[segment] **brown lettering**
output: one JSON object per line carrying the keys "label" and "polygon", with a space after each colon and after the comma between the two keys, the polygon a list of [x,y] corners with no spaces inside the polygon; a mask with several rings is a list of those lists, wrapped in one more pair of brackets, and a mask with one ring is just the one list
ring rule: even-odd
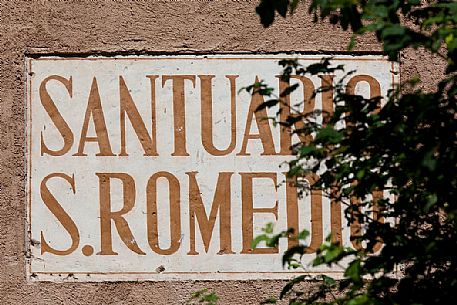
{"label": "brown lettering", "polygon": [[332,238],[333,243],[341,245],[342,243],[342,231],[341,202],[336,198],[340,198],[340,193],[337,187],[333,187],[330,191],[331,192],[330,211],[330,217],[331,221],[330,222]]}
{"label": "brown lettering", "polygon": [[51,80],[55,80],[61,82],[66,88],[71,98],[72,96],[72,78],[66,79],[60,76],[56,75],[52,75],[44,79],[40,85],[39,91],[41,102],[44,108],[48,114],[56,128],[57,128],[63,139],[64,143],[63,147],[59,150],[52,150],[47,147],[44,141],[43,137],[43,133],[41,131],[41,155],[47,154],[54,156],[61,156],[68,152],[71,148],[73,144],[74,140],[74,136],[70,128],[66,122],[61,115],[46,89],[46,84]]}
{"label": "brown lettering", "polygon": [[[135,184],[134,180],[130,175],[123,173],[96,173],[99,179],[100,209],[101,250],[97,255],[115,255],[119,254],[113,251],[112,246],[111,219],[114,223],[119,235],[126,246],[132,251],[140,255],[146,255],[138,246],[126,220],[123,216],[124,215],[131,211],[135,203]],[[111,211],[111,179],[118,179],[122,181],[123,187],[123,198],[124,204],[121,210],[114,212]]]}
{"label": "brown lettering", "polygon": [[189,155],[186,150],[186,137],[185,114],[185,92],[184,88],[185,80],[191,80],[194,88],[195,86],[195,75],[163,75],[162,80],[162,86],[163,88],[167,80],[172,80],[173,100],[174,126],[174,132],[175,150],[172,154],[172,156],[187,156]]}
{"label": "brown lettering", "polygon": [[274,206],[270,208],[253,208],[253,179],[272,179],[276,190],[277,185],[277,173],[240,173],[241,177],[242,190],[242,225],[243,247],[241,253],[244,254],[267,254],[278,253],[278,247],[270,248],[260,248],[252,249],[251,244],[253,240],[253,219],[254,213],[270,213],[274,215],[276,220],[278,217],[278,201],[276,201]]}
{"label": "brown lettering", "polygon": [[154,117],[155,117],[155,79],[159,77],[156,75],[146,76],[150,79],[151,85],[151,89],[152,101],[151,106],[152,128],[152,132],[150,136],[136,106],[131,96],[122,76],[119,76],[120,94],[120,117],[121,139],[121,151],[119,156],[128,156],[126,149],[126,128],[125,123],[127,115],[138,138],[144,150],[144,156],[157,156],[156,141],[156,133]]}
{"label": "brown lettering", "polygon": [[[315,253],[323,241],[323,233],[322,190],[311,190],[311,239],[308,247],[306,248],[305,253]],[[296,239],[300,231],[299,226],[298,191],[297,193],[296,179],[287,177],[286,182],[287,217],[288,228],[294,229],[294,234],[288,238],[288,248],[298,246],[299,242],[300,241]],[[305,178],[311,185],[319,178],[315,174]]]}
{"label": "brown lettering", "polygon": [[[361,210],[361,203],[360,199],[355,197],[351,197],[351,203],[353,206],[352,208],[350,228],[351,236],[351,242],[355,250],[363,250],[363,245],[358,238],[362,236],[362,226],[359,219],[363,214]],[[383,198],[383,192],[378,190],[372,193],[373,201],[373,207],[372,205],[373,213],[373,220],[384,224],[384,218],[377,202]],[[380,240],[373,247],[372,251],[374,253],[380,250],[383,244]]]}
{"label": "brown lettering", "polygon": [[370,87],[370,98],[379,97],[381,96],[381,90],[379,82],[376,79],[369,75],[356,75],[348,82],[346,90],[348,94],[355,94],[355,90],[358,83],[363,81],[368,83]]}
{"label": "brown lettering", "polygon": [[[303,111],[299,113],[294,113],[290,110],[292,109],[290,95],[282,97],[280,106],[281,108],[280,121],[285,122],[290,117],[294,118],[307,115],[314,111],[315,106],[314,91],[314,84],[308,77],[294,75],[289,78],[301,80],[303,90]],[[280,141],[281,146],[280,155],[291,155],[292,137],[292,130],[284,126],[281,126]],[[307,144],[312,140],[312,135],[304,133],[303,129],[305,125],[303,120],[300,120],[294,123],[294,130],[301,142]],[[287,82],[280,80],[279,85],[279,90],[281,93],[291,85]]]}
{"label": "brown lettering", "polygon": [[41,254],[48,252],[57,255],[61,256],[70,254],[77,249],[80,241],[80,237],[78,229],[76,225],[72,219],[65,211],[56,199],[51,193],[46,184],[49,179],[54,178],[61,178],[65,180],[69,183],[74,194],[75,194],[75,187],[74,174],[71,177],[63,173],[54,173],[45,177],[42,181],[40,187],[40,191],[41,197],[44,203],[61,224],[70,236],[72,243],[68,249],[64,250],[57,250],[51,247],[46,241],[44,237],[43,232],[41,232]]}
{"label": "brown lettering", "polygon": [[[94,76],[92,83],[84,120],[79,144],[78,152],[73,156],[88,156],[84,152],[85,142],[97,142],[99,147],[100,152],[95,155],[98,156],[114,156],[111,150],[111,146],[109,140],[102,107],[96,78]],[[94,126],[97,137],[88,137],[87,135],[89,124],[89,120],[92,116],[93,120]]]}
{"label": "brown lettering", "polygon": [[[348,83],[346,89],[347,94],[351,94],[353,95],[355,94],[356,86],[357,86],[359,82],[366,82],[369,84],[370,90],[370,99],[377,97],[381,98],[381,91],[379,82],[374,78],[372,76],[366,75],[358,75],[351,78],[351,79]],[[380,99],[376,101],[377,103],[375,110],[372,112],[377,113],[379,112],[381,108]],[[351,122],[347,122],[348,126]]]}
{"label": "brown lettering", "polygon": [[236,75],[227,75],[226,78],[228,78],[230,82],[231,94],[231,139],[228,148],[224,150],[216,149],[213,143],[213,131],[212,104],[213,100],[212,95],[212,79],[216,76],[212,75],[199,75],[201,83],[201,117],[202,139],[202,143],[206,151],[212,155],[219,156],[227,155],[235,149],[236,143],[236,89],[235,80],[240,76]]}
{"label": "brown lettering", "polygon": [[190,250],[187,255],[199,255],[195,248],[195,236],[196,226],[195,221],[197,219],[206,253],[208,250],[216,220],[217,211],[219,211],[220,250],[217,254],[233,254],[231,247],[231,194],[230,179],[234,172],[221,172],[219,175],[209,217],[207,216],[196,178],[197,172],[186,172],[189,177],[189,203],[190,237]]}
{"label": "brown lettering", "polygon": [[[263,96],[257,93],[252,96],[251,101],[247,117],[245,130],[242,145],[241,151],[236,155],[243,156],[247,156],[251,154],[246,152],[248,140],[255,139],[260,139],[263,146],[264,151],[260,155],[274,155],[276,154],[272,135],[269,122],[267,113],[265,108],[261,110],[256,112],[257,107],[264,102]],[[254,115],[258,130],[258,134],[251,134],[250,132],[252,124],[252,119]],[[255,83],[259,82],[257,75],[255,81]]]}
{"label": "brown lettering", "polygon": [[323,89],[322,96],[322,109],[323,123],[322,123],[324,127],[328,124],[334,112],[333,93],[334,89],[333,84],[334,75],[323,75],[319,76],[321,79],[321,88]]}
{"label": "brown lettering", "polygon": [[[180,200],[180,187],[178,179],[168,172],[159,172],[150,177],[147,186],[147,221],[148,241],[152,250],[157,253],[163,255],[171,255],[179,249],[181,242],[181,223]],[[170,220],[170,225],[171,243],[169,248],[165,249],[160,248],[158,238],[159,234],[158,231],[157,198],[157,180],[160,178],[164,178],[168,180],[169,188]]]}

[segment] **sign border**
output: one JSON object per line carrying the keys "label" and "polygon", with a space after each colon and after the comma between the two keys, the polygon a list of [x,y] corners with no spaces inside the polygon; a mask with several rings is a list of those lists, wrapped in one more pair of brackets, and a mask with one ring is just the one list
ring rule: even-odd
{"label": "sign border", "polygon": [[[374,52],[370,54],[356,55],[346,54],[303,54],[299,53],[249,54],[223,53],[194,54],[120,55],[108,56],[104,55],[78,56],[67,57],[58,55],[54,56],[45,55],[36,57],[32,55],[25,55],[25,106],[24,117],[26,121],[25,130],[26,147],[24,152],[25,156],[26,186],[25,191],[26,195],[25,248],[25,266],[26,280],[30,282],[42,281],[63,282],[97,282],[136,281],[153,281],[157,282],[170,281],[213,280],[221,281],[244,280],[288,280],[296,276],[306,274],[310,275],[310,279],[320,275],[332,276],[337,279],[342,279],[344,270],[340,270],[321,272],[292,271],[286,272],[178,272],[82,272],[32,272],[32,255],[31,248],[40,242],[31,239],[31,204],[32,153],[32,115],[31,111],[33,62],[43,60],[51,61],[86,60],[90,61],[109,60],[183,60],[221,60],[279,60],[284,58],[320,61],[323,58],[336,56],[331,61],[345,60],[362,61],[388,61],[387,57]],[[400,62],[391,62],[391,81],[393,90],[400,82]],[[119,275],[119,278],[109,278],[113,275]],[[261,275],[253,278],[252,274]]]}

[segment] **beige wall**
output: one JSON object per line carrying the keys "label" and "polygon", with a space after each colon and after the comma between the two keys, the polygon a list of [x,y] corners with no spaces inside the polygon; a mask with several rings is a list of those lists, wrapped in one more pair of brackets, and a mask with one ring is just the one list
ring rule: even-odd
{"label": "beige wall", "polygon": [[[0,178],[0,304],[125,304],[129,303],[162,304],[183,304],[193,291],[206,287],[212,288],[221,298],[220,304],[257,304],[263,297],[277,294],[284,282],[279,281],[209,282],[78,283],[58,284],[42,282],[28,283],[25,276],[25,178],[24,64],[24,57],[43,54],[64,55],[78,55],[101,54],[105,55],[146,53],[155,54],[251,52],[256,53],[285,51],[322,52],[344,52],[350,35],[326,24],[313,25],[304,10],[286,21],[280,20],[272,27],[266,30],[261,27],[254,12],[256,1],[234,1],[226,0],[204,1],[88,1],[0,1],[0,129],[1,133]],[[401,78],[405,79],[414,74],[420,74],[426,87],[431,88],[436,77],[441,70],[442,65],[423,52],[410,51],[401,55]],[[374,38],[367,38],[359,42],[357,50],[366,53],[380,50]]]}

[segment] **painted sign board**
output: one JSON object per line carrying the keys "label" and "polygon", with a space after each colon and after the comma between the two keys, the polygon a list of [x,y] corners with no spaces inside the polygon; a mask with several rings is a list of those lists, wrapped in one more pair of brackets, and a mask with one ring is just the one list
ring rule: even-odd
{"label": "painted sign board", "polygon": [[[329,234],[350,246],[350,231],[346,227],[340,204],[332,204],[321,193],[314,193],[298,198],[293,184],[285,183],[286,161],[291,160],[290,144],[301,140],[274,125],[264,117],[276,115],[277,108],[254,112],[263,98],[239,90],[261,79],[276,88],[276,93],[288,86],[278,78],[281,71],[278,61],[283,58],[296,58],[305,66],[319,61],[321,56],[283,55],[220,55],[144,56],[71,58],[51,57],[29,58],[27,62],[27,202],[28,278],[32,280],[83,281],[225,279],[275,279],[292,277],[298,271],[283,269],[280,254],[296,241],[282,239],[278,249],[261,245],[251,250],[251,241],[267,223],[274,223],[276,232],[292,227],[311,230],[309,253],[302,257],[305,265],[312,259],[315,248]],[[346,71],[357,70],[347,81],[352,81],[356,92],[365,95],[386,95],[396,81],[397,66],[380,56],[336,56],[332,61],[345,66]],[[342,78],[342,74],[306,78],[292,77],[290,84],[299,83],[299,88],[286,101],[293,105],[306,98],[325,81]],[[308,109],[332,109],[332,97],[329,93],[316,95]],[[308,272],[338,273],[342,270],[309,267]]]}

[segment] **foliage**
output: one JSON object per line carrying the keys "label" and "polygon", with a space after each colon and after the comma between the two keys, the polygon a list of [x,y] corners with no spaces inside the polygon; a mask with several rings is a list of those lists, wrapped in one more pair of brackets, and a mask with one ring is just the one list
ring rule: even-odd
{"label": "foliage", "polygon": [[[357,249],[345,248],[328,238],[317,252],[313,265],[332,265],[350,259],[342,280],[336,281],[328,277],[322,277],[315,291],[292,290],[297,284],[310,278],[305,275],[295,278],[284,287],[279,297],[289,296],[290,304],[336,304],[340,305],[385,304],[457,304],[457,204],[457,105],[456,101],[457,39],[457,5],[456,1],[382,0],[315,0],[306,2],[315,21],[327,20],[355,34],[348,47],[353,48],[356,35],[374,32],[390,60],[397,60],[399,52],[408,48],[423,48],[445,60],[446,74],[437,82],[435,90],[426,93],[418,87],[418,79],[406,81],[396,90],[391,91],[380,109],[381,97],[369,98],[351,94],[345,86],[344,79],[330,87],[317,89],[316,93],[333,89],[335,109],[329,121],[318,123],[319,111],[303,114],[297,108],[287,120],[278,123],[296,133],[313,136],[309,143],[300,143],[292,147],[297,156],[290,164],[289,176],[298,180],[308,173],[320,173],[320,179],[313,184],[299,186],[327,191],[328,195],[345,204],[345,215],[349,223],[359,225],[362,229],[354,241]],[[293,13],[301,1],[295,0],[261,0],[257,10],[264,26],[272,25],[276,13],[284,17],[289,13]],[[303,67],[296,61],[285,60],[281,62],[284,68],[283,80],[287,80],[292,75],[320,75],[345,68],[331,65],[331,59],[325,58],[319,64]],[[284,263],[293,268],[300,267],[300,257],[303,253],[303,245],[287,250],[284,256]],[[262,240],[274,246],[281,237],[288,236],[289,231],[274,236],[269,228],[254,241],[254,246]],[[252,93],[269,95],[273,92],[266,84],[258,83],[246,89]],[[262,107],[271,107],[281,103],[281,98],[297,88],[290,88],[278,98],[269,100]],[[371,196],[375,191],[390,195],[382,198]],[[293,128],[298,120],[303,122],[301,129]],[[381,241],[384,245],[375,255]],[[388,218],[395,222],[381,221]],[[299,237],[306,238],[306,232]]]}
{"label": "foliage", "polygon": [[203,289],[192,293],[190,300],[188,300],[188,304],[197,304],[194,302],[198,302],[198,304],[207,305],[216,305],[217,302],[219,298],[215,293],[207,291],[209,290],[207,289]]}

